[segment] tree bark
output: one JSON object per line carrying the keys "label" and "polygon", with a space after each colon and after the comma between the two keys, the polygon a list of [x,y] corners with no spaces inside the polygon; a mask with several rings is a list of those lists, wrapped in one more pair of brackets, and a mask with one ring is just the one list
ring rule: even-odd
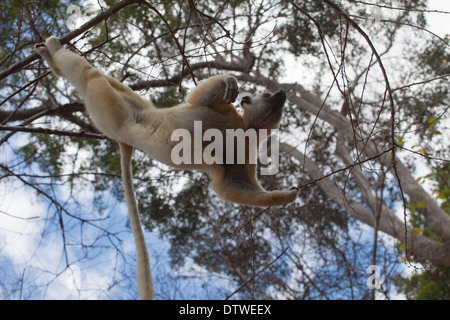
{"label": "tree bark", "polygon": [[[410,227],[405,228],[404,222],[397,218],[393,212],[382,204],[378,226],[379,230],[403,242],[407,241],[407,248],[422,258],[430,260],[443,265],[450,266],[450,247],[445,243],[438,242],[421,235],[415,235]],[[297,149],[286,143],[280,143],[280,151],[289,155],[298,160],[308,176],[315,180],[323,192],[332,200],[344,208],[352,217],[361,222],[370,226],[374,227],[376,222],[375,216],[373,212],[351,198],[327,176],[326,178],[322,171],[316,163]],[[368,186],[360,190],[365,194],[371,194],[371,190],[367,190]]]}

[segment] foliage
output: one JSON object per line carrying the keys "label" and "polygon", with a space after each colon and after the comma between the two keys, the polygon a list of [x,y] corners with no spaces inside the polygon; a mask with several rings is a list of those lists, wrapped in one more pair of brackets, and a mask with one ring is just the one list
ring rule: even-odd
{"label": "foliage", "polygon": [[[416,300],[450,300],[450,267],[435,264],[430,261],[424,261],[418,257],[414,260],[424,265],[423,269],[420,269],[409,277],[400,276],[395,280],[398,286],[398,290],[406,295],[407,299]],[[441,206],[450,216],[450,164],[447,163],[434,169],[433,172],[425,176],[420,180],[429,180],[433,183],[434,187],[432,194],[437,198],[441,200]],[[443,241],[429,230],[424,219],[417,210],[422,204],[410,204],[411,210],[410,221],[416,232],[426,235],[427,237],[436,238],[440,241]]]}
{"label": "foliage", "polygon": [[413,274],[410,278],[401,278],[396,281],[399,291],[405,294],[408,300],[450,300],[450,289],[449,285],[450,273],[449,267],[434,265],[426,268],[426,270]]}
{"label": "foliage", "polygon": [[[228,71],[239,79],[242,92],[285,90],[288,96],[280,129],[280,168],[275,176],[257,176],[266,190],[299,187],[299,197],[289,206],[277,208],[252,208],[224,202],[208,187],[209,177],[198,172],[175,171],[160,164],[136,149],[133,159],[135,189],[144,225],[151,235],[150,250],[155,237],[163,240],[162,253],[151,252],[159,298],[344,299],[368,299],[376,296],[366,287],[367,265],[380,265],[383,284],[376,297],[391,298],[394,275],[401,266],[391,238],[404,242],[405,219],[413,231],[408,240],[426,241],[434,251],[446,252],[444,234],[429,221],[440,209],[449,210],[448,164],[436,165],[449,158],[448,137],[448,39],[439,39],[426,31],[425,1],[379,1],[374,5],[357,1],[340,1],[337,11],[333,1],[186,1],[136,1],[73,37],[68,46],[163,109],[181,102],[189,90],[207,76]],[[48,298],[49,288],[77,265],[85,272],[105,262],[101,274],[113,275],[93,289],[77,290],[103,298],[134,298],[134,260],[127,241],[128,228],[116,222],[123,206],[118,147],[115,142],[82,134],[98,133],[84,111],[81,100],[65,80],[47,74],[46,64],[35,59],[0,80],[0,123],[5,126],[0,133],[0,147],[5,157],[0,160],[0,181],[3,190],[33,190],[28,199],[46,207],[22,219],[39,230],[39,243],[23,262],[14,264],[6,252],[11,242],[0,248],[0,258],[8,267],[0,280],[6,298]],[[51,35],[68,35],[69,5],[78,7],[83,23],[124,1],[7,1],[0,3],[0,73],[31,56],[33,45]],[[412,298],[448,298],[444,280],[448,278],[448,259],[428,262],[428,271],[400,281],[403,293]],[[424,180],[434,182],[431,204],[424,206]],[[19,209],[0,207],[0,219],[20,217]],[[423,163],[434,170],[420,180],[412,177]],[[54,264],[45,271],[38,260],[51,251]],[[408,199],[409,219],[399,218],[404,197]],[[381,12],[380,21],[369,21],[373,12]],[[428,252],[425,247],[416,247],[417,257]],[[177,288],[185,286],[190,288],[184,296]],[[36,133],[19,132],[25,128],[38,129]],[[16,234],[21,240],[28,235],[19,230]],[[349,19],[361,26],[362,32],[353,27]],[[372,44],[381,60],[377,62]],[[18,284],[26,289],[18,294]],[[386,69],[387,81],[380,70]],[[49,279],[42,284],[35,279]],[[23,269],[31,275],[20,275]]]}

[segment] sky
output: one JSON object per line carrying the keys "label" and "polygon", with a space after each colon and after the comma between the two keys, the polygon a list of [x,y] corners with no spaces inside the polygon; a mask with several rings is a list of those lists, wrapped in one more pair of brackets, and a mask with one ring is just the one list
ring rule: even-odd
{"label": "sky", "polygon": [[[15,299],[27,298],[42,299],[100,299],[121,297],[123,290],[131,291],[123,298],[137,298],[137,292],[134,280],[134,243],[131,232],[127,224],[127,211],[125,205],[113,201],[105,211],[108,217],[100,226],[118,234],[118,240],[101,239],[101,244],[108,245],[112,243],[120,245],[124,253],[124,257],[118,257],[115,250],[94,250],[88,254],[96,255],[96,259],[85,261],[80,260],[80,249],[63,248],[60,241],[61,237],[57,226],[49,227],[48,223],[58,221],[54,219],[47,221],[40,218],[40,213],[49,209],[49,204],[32,190],[23,188],[14,178],[12,183],[0,183],[0,287],[11,279],[23,278],[25,284],[31,282],[37,285],[30,290],[17,287],[15,292],[10,296],[2,297],[0,290],[0,298]],[[174,279],[194,273],[200,276],[196,280],[181,282],[181,286],[200,287],[210,286],[211,293],[219,287],[226,287],[231,285],[217,274],[216,288],[200,275],[207,272],[189,262],[185,269],[175,273],[168,270],[168,244],[161,239],[157,233],[146,232],[155,282],[156,292],[164,292],[165,278]],[[446,14],[428,13],[429,29],[441,37],[450,34],[450,15]],[[74,221],[67,220],[67,225],[74,233],[68,236],[68,241],[74,241],[81,230],[86,241],[95,239],[98,234],[96,228],[86,227],[82,229],[76,226]],[[430,0],[430,10],[450,11],[450,0]],[[4,148],[5,152],[0,153],[0,163],[9,163],[14,160],[14,149]],[[16,134],[12,141],[15,149],[25,144],[25,135]],[[92,202],[92,195],[89,189],[79,189],[87,204]],[[69,199],[69,190],[61,189],[57,197]],[[173,298],[187,298],[175,293],[166,293]],[[70,267],[65,264],[68,258]],[[211,296],[216,299],[221,296]],[[125,276],[120,275],[121,271]]]}
{"label": "sky", "polygon": [[[441,14],[429,13],[427,16],[428,19],[429,29],[441,37],[443,37],[447,34],[450,34],[450,14]],[[430,10],[437,10],[441,11],[450,12],[450,1],[446,0],[429,0],[429,6]]]}

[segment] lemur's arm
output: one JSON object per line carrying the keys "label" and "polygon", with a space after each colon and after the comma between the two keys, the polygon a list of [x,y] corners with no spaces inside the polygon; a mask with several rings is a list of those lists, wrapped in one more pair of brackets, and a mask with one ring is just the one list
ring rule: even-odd
{"label": "lemur's arm", "polygon": [[192,105],[196,106],[200,105],[212,107],[217,107],[224,104],[230,104],[236,100],[238,93],[238,86],[236,78],[227,74],[210,77],[199,84],[186,98],[186,102]]}

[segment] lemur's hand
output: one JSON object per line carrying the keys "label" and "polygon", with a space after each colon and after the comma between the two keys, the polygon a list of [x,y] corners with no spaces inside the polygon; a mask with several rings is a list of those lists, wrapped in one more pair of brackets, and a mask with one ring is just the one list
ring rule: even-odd
{"label": "lemur's hand", "polygon": [[224,80],[225,86],[225,92],[223,100],[224,98],[225,103],[229,104],[236,101],[236,99],[238,95],[238,86],[237,79],[233,77],[230,76]]}

